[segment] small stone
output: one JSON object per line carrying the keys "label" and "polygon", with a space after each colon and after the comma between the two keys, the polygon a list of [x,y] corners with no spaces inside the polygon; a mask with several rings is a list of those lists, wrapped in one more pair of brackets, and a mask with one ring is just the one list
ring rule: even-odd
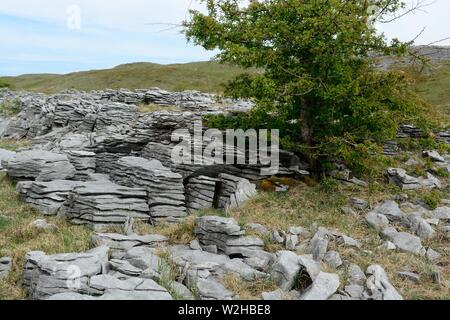
{"label": "small stone", "polygon": [[337,240],[338,244],[342,245],[346,247],[352,247],[361,248],[361,243],[358,241],[352,238],[345,235],[340,235]]}
{"label": "small stone", "polygon": [[42,219],[38,219],[31,223],[30,226],[37,229],[46,231],[50,230],[54,230],[58,228],[55,225],[47,223],[47,221]]}
{"label": "small stone", "polygon": [[136,234],[133,232],[134,218],[130,216],[128,216],[124,224],[123,231],[124,234],[130,236]]}
{"label": "small stone", "polygon": [[335,251],[331,251],[327,252],[324,258],[324,260],[327,264],[336,269],[340,267],[343,263],[339,253]]}
{"label": "small stone", "polygon": [[189,245],[190,249],[193,250],[197,250],[201,251],[203,250],[198,240],[192,240]]}
{"label": "small stone", "polygon": [[437,151],[433,150],[428,150],[423,152],[423,156],[429,158],[433,161],[438,162],[445,162],[445,160]]}
{"label": "small stone", "polygon": [[380,246],[379,247],[380,249],[389,250],[389,251],[396,250],[397,248],[395,244],[390,241],[386,241]]}
{"label": "small stone", "polygon": [[364,287],[362,285],[353,284],[345,286],[344,291],[352,298],[360,299],[364,291]]}
{"label": "small stone", "polygon": [[420,282],[420,275],[412,272],[398,272],[397,274],[400,278],[412,281],[418,283]]}
{"label": "small stone", "polygon": [[352,209],[353,208],[347,206],[343,206],[342,208],[341,206],[341,212],[347,215],[353,215],[357,213]]}
{"label": "small stone", "polygon": [[354,284],[363,285],[367,279],[365,274],[361,268],[358,265],[354,264],[350,264],[347,268],[348,279],[350,284]]}
{"label": "small stone", "polygon": [[354,207],[356,209],[360,211],[364,210],[368,207],[368,203],[366,200],[358,198],[351,198],[349,201],[350,205]]}
{"label": "small stone", "polygon": [[264,226],[260,224],[254,223],[250,223],[246,225],[246,229],[249,230],[253,231],[260,234],[261,235],[267,235],[269,232],[269,230]]}
{"label": "small stone", "polygon": [[276,243],[280,244],[284,244],[285,243],[285,239],[281,236],[278,230],[274,230],[272,233],[272,240]]}
{"label": "small stone", "polygon": [[287,235],[286,240],[286,249],[289,250],[295,250],[296,247],[299,241],[299,240],[297,235]]}
{"label": "small stone", "polygon": [[450,220],[450,207],[440,207],[432,211],[431,215],[431,219],[432,218],[443,220]]}
{"label": "small stone", "polygon": [[428,248],[428,250],[426,252],[426,258],[431,262],[436,262],[441,256],[441,254],[440,254],[434,250],[430,248]]}
{"label": "small stone", "polygon": [[431,274],[431,279],[432,277],[433,283],[434,283],[438,285],[441,285],[441,275],[440,271],[436,270],[433,270]]}
{"label": "small stone", "polygon": [[293,235],[296,235],[303,238],[308,238],[312,235],[311,234],[306,228],[302,227],[290,227],[289,229],[289,233]]}
{"label": "small stone", "polygon": [[425,219],[426,222],[430,225],[438,226],[440,221],[439,219]]}
{"label": "small stone", "polygon": [[6,279],[9,275],[10,272],[12,268],[12,258],[8,257],[2,257],[4,258],[0,258],[0,280]]}
{"label": "small stone", "polygon": [[310,251],[313,256],[314,260],[318,261],[319,262],[323,260],[327,251],[329,242],[327,238],[322,237],[318,234],[319,232],[313,237],[313,238],[310,243]]}
{"label": "small stone", "polygon": [[374,211],[370,211],[366,216],[365,220],[369,226],[370,226],[379,232],[388,226],[389,226],[389,222],[388,218],[384,215],[376,212]]}

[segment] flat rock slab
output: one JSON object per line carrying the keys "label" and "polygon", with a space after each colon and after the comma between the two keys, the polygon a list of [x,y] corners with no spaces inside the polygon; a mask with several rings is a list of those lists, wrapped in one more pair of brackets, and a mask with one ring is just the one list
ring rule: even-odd
{"label": "flat rock slab", "polygon": [[92,241],[95,246],[107,246],[111,249],[111,253],[114,258],[121,258],[130,250],[134,248],[158,248],[167,245],[168,238],[164,236],[155,234],[151,234],[142,236],[136,235],[126,235],[111,233],[95,233],[92,237]]}
{"label": "flat rock slab", "polygon": [[12,258],[8,257],[4,257],[0,258],[0,280],[6,279],[9,275],[10,270],[11,272],[12,266]]}
{"label": "flat rock slab", "polygon": [[2,164],[2,162],[6,162],[15,157],[16,153],[16,152],[11,151],[3,149],[0,149],[0,170],[3,169]]}
{"label": "flat rock slab", "polygon": [[27,181],[22,181],[18,182],[16,189],[21,195],[23,201],[35,207],[37,210],[46,215],[56,215],[75,187],[80,186],[83,182],[68,180],[55,180],[47,182],[41,182],[35,181],[31,182]]}
{"label": "flat rock slab", "polygon": [[320,272],[316,277],[313,282],[310,288],[307,289],[306,292],[301,295],[300,300],[327,300],[336,292],[340,285],[339,275],[322,272]]}
{"label": "flat rock slab", "polygon": [[88,224],[101,229],[106,225],[117,224],[124,224],[129,217],[139,220],[143,220],[147,221],[151,218],[147,201],[147,192],[141,188],[133,188],[122,186],[106,181],[87,181],[79,186],[75,187],[70,195],[63,208],[64,212],[70,221],[77,224]]}
{"label": "flat rock slab", "polygon": [[31,150],[27,151],[18,152],[15,156],[6,161],[3,161],[3,166],[6,170],[9,176],[15,179],[22,180],[51,181],[60,179],[61,180],[74,178],[76,172],[74,167],[70,162],[67,156],[65,155],[42,150]]}
{"label": "flat rock slab", "polygon": [[416,236],[406,232],[399,232],[395,230],[395,228],[390,227],[382,230],[382,236],[393,243],[394,243],[397,248],[403,251],[410,252],[419,255],[425,254],[423,246],[420,238]]}
{"label": "flat rock slab", "polygon": [[60,293],[76,292],[79,293],[87,293],[89,279],[93,276],[100,274],[105,271],[108,261],[108,249],[105,245],[83,253],[78,253],[58,254],[49,256],[42,252],[28,252],[25,257],[23,277],[23,285],[28,294],[31,299],[39,300],[46,299],[51,296]]}

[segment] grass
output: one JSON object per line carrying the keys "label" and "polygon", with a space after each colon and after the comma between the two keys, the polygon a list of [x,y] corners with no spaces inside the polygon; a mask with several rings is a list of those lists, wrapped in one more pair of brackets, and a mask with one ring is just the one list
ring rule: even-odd
{"label": "grass", "polygon": [[270,278],[263,278],[248,282],[249,281],[244,281],[239,277],[235,275],[231,274],[227,274],[221,279],[225,287],[233,292],[238,295],[240,300],[261,300],[261,292],[270,292],[278,289],[274,281]]}
{"label": "grass", "polygon": [[0,104],[0,116],[9,117],[11,117],[16,115],[21,112],[20,102],[18,101],[7,101],[9,102],[4,102]]}
{"label": "grass", "polygon": [[15,151],[21,148],[25,148],[31,146],[31,142],[28,140],[24,139],[20,140],[8,139],[0,139],[0,149],[4,149],[12,151]]}
{"label": "grass", "polygon": [[37,219],[42,219],[42,215],[38,214],[34,209],[23,203],[18,195],[15,191],[14,183],[7,178],[4,173],[0,173],[0,212],[2,216],[0,218],[0,257],[9,256],[13,258],[13,268],[9,278],[4,281],[0,281],[0,300],[9,299],[25,299],[25,294],[21,287],[21,279],[23,268],[25,254],[30,251],[43,251],[49,254],[76,252],[81,252],[89,249],[91,240],[91,231],[84,227],[71,225],[66,221],[53,217],[46,218],[48,222],[57,225],[57,231],[39,231],[31,227],[29,224]]}
{"label": "grass", "polygon": [[176,106],[168,106],[153,104],[140,104],[138,107],[140,112],[143,113],[151,113],[161,111],[166,111],[181,112],[182,110],[180,107]]}
{"label": "grass", "polygon": [[424,72],[420,72],[413,66],[409,67],[401,66],[393,66],[399,69],[406,73],[413,82],[413,89],[417,94],[432,106],[429,111],[430,113],[429,117],[439,118],[441,127],[448,128],[450,125],[450,61],[444,61],[436,65],[433,65]]}
{"label": "grass", "polygon": [[62,75],[52,74],[44,74],[24,75],[16,77],[8,77],[0,78],[0,81],[5,81],[13,85],[15,89],[46,93],[55,93],[64,89],[93,90],[110,88],[115,89],[123,88],[134,89],[156,87],[172,91],[195,90],[206,92],[214,92],[219,93],[223,92],[224,84],[238,75],[242,73],[242,69],[233,66],[220,64],[215,62],[195,62],[195,63],[163,65],[148,63],[136,63],[121,65],[111,69],[86,71]]}
{"label": "grass", "polygon": [[[341,214],[340,207],[347,204],[349,198],[354,197],[364,198],[369,201],[371,207],[382,201],[402,192],[395,186],[373,184],[368,188],[364,189],[339,185],[332,191],[327,191],[320,185],[312,187],[301,185],[293,187],[288,193],[278,194],[271,192],[261,193],[240,208],[229,211],[228,216],[235,218],[241,225],[250,222],[260,223],[271,229],[279,229],[286,230],[290,226],[303,226],[313,232],[319,226],[334,229],[362,242],[363,246],[362,250],[343,248],[332,242],[329,249],[339,251],[343,260],[358,264],[364,269],[373,264],[381,264],[388,273],[391,281],[405,299],[448,299],[450,295],[450,288],[434,284],[431,277],[432,265],[423,258],[412,254],[399,252],[389,252],[378,249],[382,242],[376,231],[367,226],[364,221],[365,212],[354,215]],[[443,254],[442,261],[441,276],[445,280],[450,278],[450,269],[446,267],[450,264],[450,257],[444,248],[449,247],[450,242],[439,236],[431,241],[424,241],[424,246],[429,246]],[[227,287],[238,292],[243,292],[243,296],[247,298],[256,297],[260,295],[264,286],[239,282],[234,279],[227,279]],[[422,281],[418,284],[399,278],[396,273],[400,271],[410,271],[420,273]],[[410,198],[422,199],[431,193],[418,191],[409,192]],[[266,239],[266,248],[274,252],[283,248],[279,245],[272,243],[269,239]],[[343,280],[345,277],[345,270],[341,268],[338,272]],[[441,193],[448,195],[448,189]],[[438,197],[443,195],[434,195]]]}

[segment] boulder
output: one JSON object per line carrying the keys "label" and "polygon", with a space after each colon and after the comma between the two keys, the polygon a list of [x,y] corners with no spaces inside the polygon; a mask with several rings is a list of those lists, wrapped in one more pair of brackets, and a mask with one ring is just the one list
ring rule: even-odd
{"label": "boulder", "polygon": [[34,207],[44,215],[57,215],[63,205],[75,187],[83,185],[80,181],[64,180],[54,180],[49,182],[27,181],[21,181],[17,183],[16,190],[20,193],[22,200]]}
{"label": "boulder", "polygon": [[11,151],[3,149],[0,149],[0,170],[2,170],[3,169],[2,164],[2,162],[7,162],[16,156],[16,152]]}
{"label": "boulder", "polygon": [[111,254],[113,258],[121,259],[126,253],[130,252],[131,249],[138,248],[156,248],[163,247],[168,243],[168,238],[164,236],[155,234],[150,234],[142,236],[136,235],[125,235],[110,233],[95,233],[92,237],[92,243],[96,246],[106,246],[110,248]]}
{"label": "boulder", "polygon": [[123,280],[110,275],[103,274],[91,277],[88,284],[88,290],[91,295],[101,296],[101,300],[172,300],[171,296],[166,289],[157,284],[156,282],[150,279],[130,278]]}
{"label": "boulder", "polygon": [[90,181],[75,187],[69,197],[62,209],[70,221],[76,224],[88,224],[100,229],[107,225],[116,224],[124,224],[127,219],[131,216],[135,219],[147,221],[150,219],[150,213],[147,201],[147,194],[146,189],[125,187],[106,181]]}
{"label": "boulder", "polygon": [[171,221],[177,221],[187,216],[186,212],[183,180],[181,175],[173,172],[168,168],[164,167],[158,160],[149,160],[137,157],[123,157],[117,161],[114,170],[110,172],[112,180],[118,184],[129,187],[141,188],[147,191],[149,209],[152,220],[160,220],[167,219]]}
{"label": "boulder", "polygon": [[21,180],[27,180],[46,181],[71,179],[75,177],[76,172],[74,167],[70,162],[66,155],[54,153],[42,150],[19,151],[14,157],[2,162],[3,166],[6,170],[8,175],[14,179]]}
{"label": "boulder", "polygon": [[327,300],[336,292],[340,285],[339,275],[322,272],[320,272],[316,277],[313,282],[311,286],[301,295],[300,300]]}
{"label": "boulder", "polygon": [[433,150],[425,150],[427,151],[423,151],[423,156],[431,159],[432,161],[437,162],[445,162],[444,156],[443,158],[437,151]]}
{"label": "boulder", "polygon": [[383,230],[385,228],[389,226],[389,222],[388,218],[384,215],[375,211],[371,211],[366,215],[365,220],[367,224],[379,232]]}
{"label": "boulder", "polygon": [[301,267],[298,256],[294,253],[290,251],[281,251],[276,253],[276,260],[272,267],[272,277],[276,283],[282,290],[287,291],[293,289],[296,285],[295,281],[299,272]]}
{"label": "boulder", "polygon": [[403,251],[410,252],[419,255],[424,255],[424,249],[420,238],[409,233],[405,232],[399,232],[394,228],[390,227],[386,228],[382,231],[382,236],[393,243],[397,248]]}
{"label": "boulder", "polygon": [[354,264],[349,264],[347,268],[347,270],[348,280],[349,284],[359,285],[363,285],[366,281],[367,279],[365,274],[361,268],[358,265]]}
{"label": "boulder", "polygon": [[218,193],[218,208],[222,210],[226,211],[233,208],[239,207],[248,200],[255,196],[257,193],[256,189],[256,185],[252,183],[247,179],[223,173],[224,174],[219,174],[220,185]]}
{"label": "boulder", "polygon": [[403,300],[402,296],[398,293],[394,286],[390,283],[389,279],[385,271],[381,266],[377,265],[373,265],[368,267],[367,271],[368,277],[366,285],[368,287],[364,293],[365,299],[376,300]]}
{"label": "boulder", "polygon": [[335,251],[328,251],[325,256],[323,260],[330,266],[336,269],[340,267],[343,263],[339,253]]}
{"label": "boulder", "polygon": [[7,278],[12,268],[12,258],[8,257],[4,257],[0,258],[0,280],[3,280]]}
{"label": "boulder", "polygon": [[104,246],[82,253],[57,254],[49,256],[42,252],[37,251],[33,252],[28,252],[25,257],[24,269],[22,282],[25,290],[31,299],[42,300],[59,293],[73,292],[80,293],[88,293],[89,281],[91,277],[101,274],[106,271],[108,260],[108,248]]}
{"label": "boulder", "polygon": [[227,248],[227,242],[230,240],[235,240],[239,238],[245,234],[245,231],[241,230],[241,228],[234,219],[230,218],[226,218],[215,216],[204,216],[196,219],[195,223],[194,232],[198,238],[202,246],[216,245],[218,249],[222,252],[226,252]]}

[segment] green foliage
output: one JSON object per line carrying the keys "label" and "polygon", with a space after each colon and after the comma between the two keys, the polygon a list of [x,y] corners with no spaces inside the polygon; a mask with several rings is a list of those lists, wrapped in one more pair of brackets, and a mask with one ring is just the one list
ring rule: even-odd
{"label": "green foliage", "polygon": [[424,195],[422,198],[423,202],[432,210],[436,209],[440,204],[442,199],[442,196],[439,191],[433,190]]}
{"label": "green foliage", "polygon": [[409,151],[437,150],[439,152],[443,154],[450,152],[450,148],[449,145],[436,139],[435,137],[431,136],[423,138],[405,138],[399,140],[399,146],[402,150]]}
{"label": "green foliage", "polygon": [[13,87],[12,84],[9,83],[4,80],[0,79],[0,88],[11,88]]}
{"label": "green foliage", "polygon": [[330,193],[335,191],[338,189],[339,185],[336,179],[330,177],[324,176],[322,180],[320,185],[323,191]]}
{"label": "green foliage", "polygon": [[394,39],[390,44],[382,35],[378,35],[373,23],[368,23],[377,17],[396,12],[404,4],[399,0],[377,0],[378,7],[384,9],[374,15],[368,9],[371,1],[317,0],[289,0],[253,1],[249,4],[236,0],[206,0],[208,10],[206,14],[192,10],[192,17],[185,25],[188,39],[209,50],[219,50],[218,61],[235,64],[245,69],[258,70],[238,77],[228,85],[226,92],[229,96],[253,98],[258,107],[249,115],[234,115],[229,121],[221,117],[211,122],[225,126],[248,126],[280,129],[283,147],[305,154],[313,162],[338,155],[348,158],[358,171],[364,171],[364,166],[360,164],[356,154],[362,152],[369,161],[379,161],[377,157],[366,157],[379,151],[374,146],[395,137],[400,123],[419,124],[428,132],[429,126],[422,115],[429,106],[411,91],[409,80],[403,71],[377,71],[370,56],[374,52],[399,56],[407,54],[408,46]]}
{"label": "green foliage", "polygon": [[0,116],[4,116],[8,117],[16,115],[21,111],[21,105],[20,101],[13,100],[15,101],[6,101],[0,104]]}

